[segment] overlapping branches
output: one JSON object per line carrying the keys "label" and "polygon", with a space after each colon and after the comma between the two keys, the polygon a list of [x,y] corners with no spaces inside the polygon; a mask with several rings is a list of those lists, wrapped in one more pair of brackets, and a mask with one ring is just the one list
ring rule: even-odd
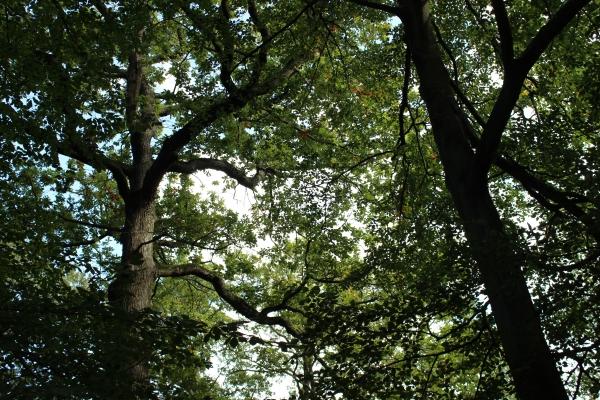
{"label": "overlapping branches", "polygon": [[[293,55],[281,66],[276,70],[265,74],[264,69],[266,63],[267,49],[264,40],[272,40],[273,36],[269,35],[266,27],[260,19],[255,7],[249,5],[251,18],[255,22],[263,40],[263,44],[258,47],[258,61],[253,64],[252,79],[240,86],[235,84],[232,77],[233,68],[230,60],[232,50],[227,43],[221,43],[214,35],[210,35],[218,56],[221,61],[220,72],[220,79],[228,94],[225,98],[216,98],[204,108],[193,118],[164,141],[157,156],[145,177],[143,190],[146,196],[152,196],[156,190],[163,176],[174,168],[188,170],[193,166],[202,163],[206,169],[215,166],[227,173],[228,171],[240,178],[240,183],[253,184],[251,180],[243,179],[240,173],[235,171],[223,161],[208,164],[204,161],[177,164],[180,151],[204,129],[221,117],[241,109],[250,101],[260,96],[265,95],[284,82],[296,72],[298,67],[313,55],[313,48],[308,48]],[[184,11],[194,24],[202,24],[202,18],[192,10],[184,7]],[[306,6],[292,19],[296,19],[308,11],[310,7]],[[225,5],[221,4],[221,9],[226,11]],[[228,37],[229,33],[225,32],[224,37]],[[228,27],[222,27],[226,32]],[[317,4],[314,0],[311,5]]]}
{"label": "overlapping branches", "polygon": [[505,68],[505,78],[500,93],[488,118],[482,134],[481,139],[476,151],[475,162],[481,175],[486,175],[494,160],[504,131],[517,101],[524,81],[529,71],[554,39],[573,19],[582,8],[590,2],[590,0],[567,0],[544,26],[540,28],[521,55],[512,62],[512,35],[506,10],[503,1],[497,0],[493,2],[501,41],[501,55]]}
{"label": "overlapping branches", "polygon": [[[536,173],[506,155],[498,154],[493,158],[492,163],[519,182],[528,193],[543,207],[553,212],[566,211],[586,226],[590,234],[600,241],[600,236],[594,220],[579,204],[586,203],[590,204],[591,200],[577,193],[567,193],[536,177]],[[502,1],[494,1],[493,4],[495,8],[498,27],[503,44],[505,56],[502,57],[505,68],[515,62],[512,49],[513,41],[506,10]],[[485,134],[488,123],[461,89],[455,75],[453,87],[459,100],[464,106]],[[472,147],[476,149],[481,148],[481,141],[470,122],[465,118],[463,122]],[[440,32],[436,29],[437,39],[455,66],[455,57],[450,48],[445,42]],[[511,46],[511,51],[505,48]],[[512,79],[510,75],[505,79]]]}

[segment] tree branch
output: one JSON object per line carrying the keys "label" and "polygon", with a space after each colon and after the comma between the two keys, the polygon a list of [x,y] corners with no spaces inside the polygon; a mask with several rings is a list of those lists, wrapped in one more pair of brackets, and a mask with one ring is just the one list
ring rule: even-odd
{"label": "tree branch", "polygon": [[119,194],[124,198],[128,195],[129,191],[128,176],[129,166],[119,161],[110,158],[106,156],[97,149],[93,150],[86,145],[73,138],[67,141],[59,141],[50,135],[46,135],[45,139],[49,145],[55,149],[60,154],[76,160],[88,165],[98,171],[107,170],[111,172],[117,184]]}
{"label": "tree branch", "polygon": [[523,52],[517,59],[517,65],[526,73],[535,63],[553,40],[577,14],[587,4],[592,0],[567,0],[560,8],[538,32]]}
{"label": "tree branch", "polygon": [[260,52],[274,42],[275,39],[284,33],[299,20],[300,17],[306,13],[315,5],[322,0],[312,0],[307,2],[303,8],[296,14],[284,25],[282,27],[272,34],[270,34],[268,40],[264,41],[258,46],[248,53],[234,66],[233,70],[237,69],[241,65],[245,62],[251,57],[258,52]]}
{"label": "tree branch", "polygon": [[[62,140],[56,139],[56,132],[51,132],[32,123],[17,113],[11,106],[0,102],[0,108],[10,116],[12,121],[30,130],[30,134],[41,142],[50,146],[60,154],[75,159],[92,167],[97,171],[108,170],[112,173],[122,197],[126,196],[129,191],[127,176],[128,168],[125,164],[109,158],[102,153],[94,142],[90,144],[82,142],[80,135],[77,131],[77,125],[75,113],[71,105],[65,101],[68,95],[62,97],[62,111],[65,115],[66,122],[62,132],[66,138]],[[68,83],[70,79],[64,68],[64,64],[53,54],[35,50],[39,54],[42,65],[54,68],[59,76],[61,83],[66,86],[60,88],[69,94]]]}
{"label": "tree branch", "polygon": [[248,10],[251,20],[258,30],[261,37],[261,45],[257,48],[259,48],[258,54],[256,58],[256,62],[253,68],[251,80],[254,83],[258,81],[260,77],[260,73],[267,61],[268,55],[268,44],[271,40],[271,37],[268,28],[260,18],[258,13],[255,0],[248,0]]}
{"label": "tree branch", "polygon": [[61,244],[61,247],[67,248],[74,247],[89,246],[97,243],[103,239],[109,236],[110,236],[110,232],[106,230],[106,232],[99,236],[92,239],[80,241],[78,242],[70,242]]}
{"label": "tree branch", "polygon": [[400,6],[393,6],[372,1],[366,0],[349,0],[351,3],[362,6],[386,12],[394,15],[398,15],[400,11]]}
{"label": "tree branch", "polygon": [[195,28],[207,35],[213,47],[220,64],[220,72],[219,76],[221,83],[228,93],[234,94],[239,90],[232,79],[231,74],[235,67],[233,67],[234,47],[233,37],[229,28],[229,21],[231,14],[228,5],[226,1],[221,1],[219,8],[220,14],[219,18],[220,22],[216,25],[221,34],[221,41],[214,31],[210,28],[214,23],[196,11],[191,9],[188,4],[181,4],[181,8]]}
{"label": "tree branch", "polygon": [[107,170],[111,172],[117,184],[120,195],[124,197],[128,194],[129,190],[127,175],[129,168],[126,164],[110,158],[106,156],[98,149],[92,149],[86,144],[82,143],[73,135],[67,140],[61,140],[57,139],[54,132],[51,132],[32,123],[20,115],[8,104],[0,102],[0,112],[9,117],[9,121],[15,126],[21,126],[35,139],[49,146],[58,153],[81,162],[93,168],[97,171]]}
{"label": "tree branch", "polygon": [[[470,0],[465,0],[466,5],[467,9],[471,14],[477,23],[484,31],[487,30],[487,25],[488,25],[487,21],[483,19],[479,13],[475,8]],[[501,50],[500,52],[499,44],[495,39],[491,44],[491,45],[495,53],[496,53],[500,56]]]}
{"label": "tree branch", "polygon": [[[509,157],[499,154],[492,160],[494,164],[521,184],[526,191],[543,207],[552,211],[558,211],[562,208],[587,227],[589,233],[600,243],[600,231],[594,218],[584,211],[577,203],[592,203],[591,199],[576,193],[572,193],[564,192],[554,187],[550,184],[535,177],[528,169]],[[458,87],[455,87],[459,98],[467,107],[479,124],[483,126],[484,122],[466,96],[460,91]],[[464,126],[471,146],[477,147],[480,142],[468,120],[467,121],[465,116]]]}
{"label": "tree branch", "polygon": [[154,195],[165,173],[169,172],[176,162],[181,149],[196,137],[198,133],[223,116],[241,109],[250,101],[255,98],[268,93],[295,73],[298,66],[310,55],[303,54],[289,60],[278,72],[272,74],[261,82],[239,91],[235,96],[231,95],[219,100],[216,100],[191,120],[165,140],[156,158],[145,177],[144,184],[144,190],[148,196]]}
{"label": "tree branch", "polygon": [[186,174],[192,174],[192,173],[209,169],[224,172],[226,175],[235,180],[241,185],[253,190],[264,177],[266,173],[275,171],[269,169],[257,168],[257,173],[253,176],[248,176],[242,171],[229,162],[221,160],[209,158],[198,158],[187,161],[178,161],[173,163],[170,167],[168,171]]}
{"label": "tree branch", "polygon": [[[551,211],[557,212],[562,209],[566,211],[574,217],[586,227],[588,231],[596,240],[600,242],[600,231],[597,227],[596,219],[577,204],[582,203],[593,204],[592,200],[582,195],[575,193],[561,191],[550,184],[538,178],[528,169],[511,158],[501,154],[497,154],[493,160],[494,164],[522,185],[522,186],[528,193],[532,197],[543,207]],[[479,125],[484,127],[485,123],[471,102],[454,82],[453,87],[459,99],[467,108]],[[463,124],[467,138],[471,146],[477,148],[480,144],[480,140],[475,133],[474,129],[464,113],[458,110],[463,117]]]}
{"label": "tree branch", "polygon": [[329,185],[339,180],[343,176],[347,173],[367,163],[372,160],[387,154],[395,154],[396,150],[386,150],[380,152],[374,153],[366,156],[354,164],[348,167],[344,168],[341,172],[334,176],[329,180]]}
{"label": "tree branch", "polygon": [[513,38],[507,11],[503,0],[492,0],[491,2],[494,12],[499,35],[500,41],[500,53],[505,72],[505,73],[512,68],[514,57]]}
{"label": "tree branch", "polygon": [[223,52],[222,50],[220,62],[221,64],[220,78],[221,82],[228,92],[233,95],[233,94],[237,93],[238,89],[232,78],[234,56],[235,46],[233,36],[229,24],[231,17],[231,13],[228,2],[227,0],[221,0],[220,5],[221,17],[221,21],[218,25],[222,38]]}
{"label": "tree branch", "polygon": [[[298,66],[314,55],[314,46],[295,54],[280,68],[262,79],[255,82],[251,81],[242,87],[234,90],[227,90],[227,97],[217,97],[197,113],[193,118],[167,138],[163,143],[157,156],[145,176],[142,190],[139,195],[149,198],[153,197],[164,175],[171,170],[172,166],[176,162],[182,148],[192,141],[201,131],[223,116],[241,109],[249,102],[254,99],[270,92],[291,76],[297,71]],[[194,24],[203,24],[203,18],[184,5],[182,9]],[[294,18],[294,22],[313,5],[320,0],[312,0]],[[225,57],[227,50],[222,48],[216,52],[221,53],[221,57]],[[279,34],[281,30],[270,36],[270,41]],[[287,30],[292,23],[288,23],[283,29]],[[206,26],[201,26],[202,30],[206,32]],[[258,76],[264,71],[259,71]],[[231,74],[231,68],[227,73]]]}
{"label": "tree branch", "polygon": [[452,51],[444,39],[439,28],[436,23],[432,19],[431,23],[437,39],[439,43],[444,51],[449,57],[452,64],[453,76],[453,81],[451,80],[452,83],[458,83],[459,78],[458,77],[458,67],[456,59]]}
{"label": "tree branch", "polygon": [[63,215],[59,215],[59,217],[63,220],[67,222],[73,223],[89,227],[94,228],[105,230],[107,232],[121,232],[123,228],[120,228],[108,225],[95,223],[92,222],[79,220],[68,217]]}
{"label": "tree branch", "polygon": [[301,292],[308,282],[308,275],[303,278],[303,279],[298,286],[292,288],[285,293],[281,302],[275,305],[266,307],[261,311],[266,314],[282,310],[289,308],[287,306],[290,300],[294,297]]}
{"label": "tree branch", "polygon": [[523,82],[531,68],[551,42],[561,31],[590,0],[567,0],[558,11],[537,33],[521,56],[515,61],[514,66],[505,77],[501,90],[486,124],[475,157],[475,163],[478,172],[482,177],[486,175],[495,158],[496,153],[501,141],[502,134],[510,118],[511,113],[518,99]]}
{"label": "tree branch", "polygon": [[585,226],[590,234],[600,243],[600,229],[598,229],[597,221],[582,209],[577,203],[591,203],[591,201],[583,196],[576,194],[566,193],[557,189],[551,185],[537,178],[533,175],[524,167],[508,157],[498,156],[493,162],[499,167],[521,183],[525,190],[543,206],[551,210],[555,210],[563,209],[573,216]]}
{"label": "tree branch", "polygon": [[134,123],[137,118],[138,99],[140,94],[143,72],[142,74],[141,58],[139,54],[135,52],[130,52],[128,59],[126,95],[126,118],[127,126],[131,133],[134,129]]}
{"label": "tree branch", "polygon": [[196,276],[210,283],[213,287],[219,296],[239,313],[245,317],[253,321],[261,324],[282,326],[289,334],[295,337],[299,337],[302,333],[288,321],[280,316],[272,317],[268,317],[268,311],[258,311],[246,301],[228,289],[223,279],[212,272],[195,264],[185,264],[174,266],[159,266],[159,276],[164,277]]}
{"label": "tree branch", "polygon": [[401,101],[398,114],[399,124],[399,136],[397,141],[396,148],[397,148],[406,144],[406,136],[408,131],[405,126],[404,121],[404,112],[408,109],[409,105],[408,97],[409,93],[411,77],[411,60],[412,62],[410,51],[407,47],[406,51],[404,65],[404,73],[402,89],[401,96]]}

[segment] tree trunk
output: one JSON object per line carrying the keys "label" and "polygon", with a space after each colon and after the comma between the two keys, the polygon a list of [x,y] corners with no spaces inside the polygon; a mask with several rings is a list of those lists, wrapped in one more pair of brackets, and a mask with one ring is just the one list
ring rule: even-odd
{"label": "tree trunk", "polygon": [[568,398],[552,355],[544,337],[539,318],[531,299],[521,267],[522,261],[510,239],[506,234],[488,189],[486,173],[477,170],[474,154],[467,141],[467,122],[455,99],[455,94],[435,40],[427,3],[420,1],[399,2],[407,41],[420,81],[420,91],[428,110],[438,151],[444,168],[446,184],[464,226],[466,236],[479,268],[514,382],[518,397],[525,400],[550,399],[564,400]]}
{"label": "tree trunk", "polygon": [[123,311],[135,313],[150,307],[152,291],[156,275],[156,268],[153,257],[153,247],[152,243],[155,219],[154,202],[150,200],[149,204],[126,205],[126,221],[124,230],[122,234],[122,264],[115,280],[111,285],[109,293],[109,302]]}
{"label": "tree trunk", "polygon": [[310,400],[314,398],[313,390],[314,378],[314,374],[313,370],[314,364],[314,346],[310,345],[304,350],[306,354],[303,354],[302,359],[303,374],[302,375],[301,384],[299,387],[299,400]]}
{"label": "tree trunk", "polygon": [[122,258],[121,265],[114,280],[109,287],[108,298],[112,306],[121,312],[122,324],[116,325],[122,327],[123,331],[116,334],[122,338],[120,342],[116,343],[115,366],[115,393],[118,398],[149,398],[151,390],[149,386],[149,374],[147,362],[152,348],[141,339],[140,334],[135,328],[143,311],[151,306],[151,300],[157,272],[153,257],[153,247],[152,242],[155,220],[154,200],[146,201],[141,201],[130,201],[126,206],[126,218],[124,230],[121,237],[122,246]]}
{"label": "tree trunk", "polygon": [[[148,342],[147,335],[140,323],[143,312],[151,306],[153,289],[158,275],[153,255],[153,245],[154,229],[156,218],[155,209],[156,187],[145,191],[145,180],[153,162],[152,157],[151,142],[159,127],[159,120],[156,114],[156,103],[152,88],[146,81],[143,69],[142,55],[134,51],[129,56],[129,62],[127,73],[126,108],[125,113],[127,126],[129,130],[132,160],[132,167],[128,173],[129,185],[127,192],[122,194],[125,204],[125,221],[121,237],[122,250],[121,261],[115,277],[108,290],[108,300],[120,315],[119,322],[120,331],[116,336],[114,360],[115,373],[114,398],[152,398],[152,390],[149,379],[149,363],[152,352],[152,343]],[[144,30],[137,33],[142,41]]]}

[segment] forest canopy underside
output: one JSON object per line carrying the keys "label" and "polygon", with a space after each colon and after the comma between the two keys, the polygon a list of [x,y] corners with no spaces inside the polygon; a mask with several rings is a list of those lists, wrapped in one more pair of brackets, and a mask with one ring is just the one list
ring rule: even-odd
{"label": "forest canopy underside", "polygon": [[290,0],[274,2],[257,0],[147,1],[7,0],[0,7],[0,398],[23,399],[499,399],[591,399],[600,397],[600,2],[596,0],[503,1],[499,0]]}

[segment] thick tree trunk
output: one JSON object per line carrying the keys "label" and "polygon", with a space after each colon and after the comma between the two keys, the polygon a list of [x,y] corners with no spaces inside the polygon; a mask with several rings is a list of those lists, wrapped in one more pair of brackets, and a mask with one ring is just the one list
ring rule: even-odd
{"label": "thick tree trunk", "polygon": [[468,241],[474,253],[492,309],[515,386],[518,397],[525,400],[550,399],[564,400],[568,398],[552,355],[544,337],[539,318],[531,299],[521,267],[522,262],[512,242],[506,234],[488,189],[486,173],[479,172],[475,160],[475,156],[468,143],[466,119],[458,107],[453,88],[436,43],[427,3],[420,1],[401,2],[401,17],[405,28],[406,38],[420,81],[420,91],[428,110],[436,143],[445,172],[446,184],[463,223]]}
{"label": "thick tree trunk", "polygon": [[[158,275],[153,255],[153,245],[154,229],[156,219],[155,210],[156,188],[144,190],[146,177],[153,162],[152,158],[151,141],[155,135],[159,126],[153,89],[146,82],[143,70],[142,55],[133,51],[129,56],[127,75],[126,108],[125,113],[130,136],[132,160],[132,167],[128,173],[129,187],[127,193],[122,194],[125,202],[125,221],[121,238],[122,250],[120,267],[117,269],[115,278],[109,287],[108,300],[121,316],[118,326],[123,328],[118,334],[121,340],[115,343],[116,354],[114,354],[116,369],[114,391],[114,398],[152,398],[148,367],[153,345],[142,338],[143,330],[139,323],[144,311],[150,307],[154,285]],[[139,34],[143,39],[143,29]],[[140,102],[142,96],[144,101]]]}
{"label": "thick tree trunk", "polygon": [[151,306],[151,300],[157,272],[153,257],[153,250],[152,241],[154,229],[155,217],[154,204],[152,200],[132,202],[126,205],[126,220],[121,239],[122,243],[122,262],[114,280],[109,287],[108,297],[111,305],[121,312],[122,322],[116,326],[121,326],[124,331],[117,334],[123,339],[116,345],[115,364],[116,368],[114,390],[117,398],[150,398],[149,375],[147,362],[150,356],[151,348],[140,337],[140,332],[135,329],[138,319],[143,311]]}
{"label": "thick tree trunk", "polygon": [[134,313],[150,307],[152,291],[156,276],[156,267],[154,263],[152,241],[154,232],[155,214],[153,201],[148,204],[138,204],[126,207],[126,221],[124,231],[122,235],[122,264],[115,280],[111,285],[109,295],[109,301],[115,306],[124,311]]}
{"label": "thick tree trunk", "polygon": [[314,374],[313,370],[314,364],[314,358],[313,353],[309,352],[314,347],[311,346],[305,350],[307,352],[302,357],[302,361],[303,371],[301,383],[299,387],[299,400],[310,400],[314,398],[313,388],[314,380]]}
{"label": "thick tree trunk", "polygon": [[538,315],[534,307],[520,266],[523,261],[516,251],[509,238],[504,231],[496,209],[486,186],[480,184],[475,187],[464,186],[458,189],[459,193],[452,194],[464,224],[467,238],[477,260],[505,352],[507,362],[511,370],[518,396],[523,399],[568,399],[567,395],[554,361],[545,340]]}

